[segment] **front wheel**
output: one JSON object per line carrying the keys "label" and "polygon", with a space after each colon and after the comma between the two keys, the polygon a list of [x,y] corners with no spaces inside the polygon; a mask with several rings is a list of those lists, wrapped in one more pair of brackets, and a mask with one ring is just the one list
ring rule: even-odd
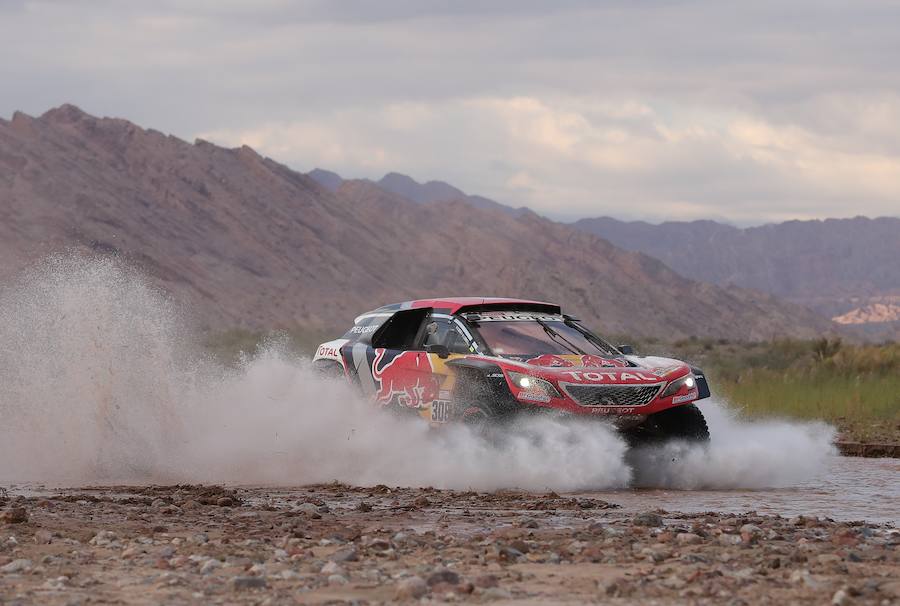
{"label": "front wheel", "polygon": [[458,408],[461,421],[473,435],[480,437],[490,444],[496,446],[501,444],[504,434],[508,429],[508,422],[511,415],[505,414],[486,402],[462,403]]}
{"label": "front wheel", "polygon": [[628,438],[633,445],[651,443],[657,443],[672,440],[678,440],[696,443],[708,443],[710,438],[709,430],[703,414],[695,404],[687,404],[685,405],[677,406],[649,416],[645,422],[628,432]]}

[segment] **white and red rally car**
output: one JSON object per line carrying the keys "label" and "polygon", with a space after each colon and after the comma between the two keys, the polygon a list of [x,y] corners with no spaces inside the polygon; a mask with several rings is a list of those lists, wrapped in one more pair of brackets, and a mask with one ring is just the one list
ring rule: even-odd
{"label": "white and red rally car", "polygon": [[313,364],[324,373],[345,376],[382,407],[416,413],[436,425],[460,420],[483,429],[525,414],[602,418],[613,423],[628,437],[636,441],[672,438],[705,442],[710,437],[703,415],[694,403],[711,395],[703,372],[675,359],[635,356],[629,346],[614,346],[585,328],[578,319],[562,313],[559,305],[525,300],[467,297],[413,301],[385,306],[359,316],[344,337],[319,346]]}

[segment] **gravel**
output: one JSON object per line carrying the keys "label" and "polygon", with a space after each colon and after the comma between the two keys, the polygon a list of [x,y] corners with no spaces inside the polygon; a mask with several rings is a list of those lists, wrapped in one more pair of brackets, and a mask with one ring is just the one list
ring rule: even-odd
{"label": "gravel", "polygon": [[[228,491],[207,486],[93,488],[33,497],[10,496],[9,501],[27,512],[27,521],[0,525],[0,603],[65,605],[95,603],[226,603],[230,604],[364,602],[372,603],[442,601],[471,603],[513,600],[532,603],[612,601],[623,604],[682,603],[707,604],[804,603],[842,606],[894,604],[900,600],[900,532],[888,526],[839,522],[807,516],[788,519],[749,512],[739,515],[710,513],[640,512],[594,507],[595,501],[561,495],[504,491],[489,493],[326,484],[295,489],[247,488]],[[417,499],[428,506],[411,506]]]}

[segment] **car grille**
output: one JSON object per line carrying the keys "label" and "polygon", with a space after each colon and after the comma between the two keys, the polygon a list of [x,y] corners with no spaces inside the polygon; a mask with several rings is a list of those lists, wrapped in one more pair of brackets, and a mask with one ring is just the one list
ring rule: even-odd
{"label": "car grille", "polygon": [[654,399],[663,384],[641,385],[596,385],[568,384],[563,386],[568,395],[582,406],[644,406]]}

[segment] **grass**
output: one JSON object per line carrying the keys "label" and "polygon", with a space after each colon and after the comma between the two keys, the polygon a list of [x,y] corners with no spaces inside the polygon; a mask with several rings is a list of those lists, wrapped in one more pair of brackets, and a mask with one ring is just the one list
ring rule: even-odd
{"label": "grass", "polygon": [[287,330],[271,331],[254,331],[240,328],[232,329],[207,335],[204,344],[205,349],[216,359],[226,365],[232,366],[238,364],[244,355],[251,355],[270,343],[275,344],[299,355],[311,357],[319,344],[335,338],[321,331],[296,327]]}
{"label": "grass", "polygon": [[838,427],[842,438],[852,441],[900,443],[900,344],[866,345],[848,345],[836,340],[823,339],[816,341],[781,341],[753,344],[692,340],[675,343],[672,347],[674,355],[698,363],[707,373],[713,389],[749,417],[776,417],[826,421]]}

